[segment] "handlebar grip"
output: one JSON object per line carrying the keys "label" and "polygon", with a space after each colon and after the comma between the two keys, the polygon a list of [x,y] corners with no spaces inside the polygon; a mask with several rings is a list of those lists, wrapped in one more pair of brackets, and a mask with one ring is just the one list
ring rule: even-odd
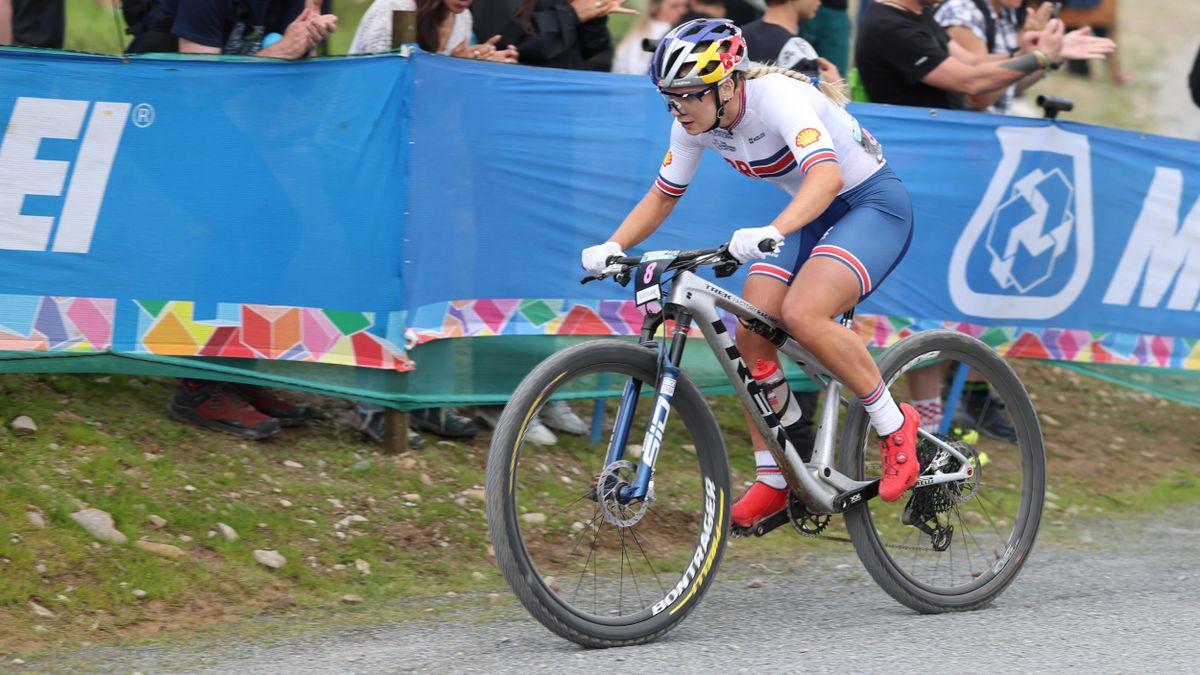
{"label": "handlebar grip", "polygon": [[766,253],[774,252],[776,249],[776,243],[774,239],[764,239],[759,242],[757,248],[758,246],[759,251]]}

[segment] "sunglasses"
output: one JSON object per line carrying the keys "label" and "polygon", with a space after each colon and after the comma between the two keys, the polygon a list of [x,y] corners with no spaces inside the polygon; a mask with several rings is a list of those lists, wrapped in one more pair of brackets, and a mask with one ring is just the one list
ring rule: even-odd
{"label": "sunglasses", "polygon": [[691,106],[703,99],[709,93],[715,89],[721,83],[716,83],[700,91],[680,94],[668,92],[659,88],[659,93],[667,104],[669,111],[673,110],[678,112],[682,112],[684,105]]}

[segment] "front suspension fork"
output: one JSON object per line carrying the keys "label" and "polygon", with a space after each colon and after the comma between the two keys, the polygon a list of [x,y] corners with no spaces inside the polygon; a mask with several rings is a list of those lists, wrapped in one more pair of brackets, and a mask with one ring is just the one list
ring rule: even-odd
{"label": "front suspension fork", "polygon": [[[658,342],[658,373],[655,390],[655,402],[642,446],[642,454],[636,475],[632,483],[621,487],[617,498],[623,502],[645,498],[652,493],[655,464],[661,449],[673,399],[680,373],[679,365],[691,323],[691,316],[682,313],[676,320],[668,348],[665,339]],[[623,453],[632,425],[632,420],[640,394],[641,381],[630,378],[623,393],[606,459],[606,466],[619,459]]]}

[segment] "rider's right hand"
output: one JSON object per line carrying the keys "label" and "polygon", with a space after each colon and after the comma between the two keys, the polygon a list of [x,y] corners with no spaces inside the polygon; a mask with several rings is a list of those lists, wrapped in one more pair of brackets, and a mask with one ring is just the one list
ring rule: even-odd
{"label": "rider's right hand", "polygon": [[602,244],[585,248],[581,253],[581,266],[591,274],[600,274],[607,266],[607,260],[613,256],[624,256],[624,253],[619,244],[613,241],[609,241]]}

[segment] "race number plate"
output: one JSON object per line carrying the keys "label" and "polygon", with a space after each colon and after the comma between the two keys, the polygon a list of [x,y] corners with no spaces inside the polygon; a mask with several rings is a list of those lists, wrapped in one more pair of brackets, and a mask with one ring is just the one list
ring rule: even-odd
{"label": "race number plate", "polygon": [[641,307],[660,300],[662,294],[660,282],[663,273],[677,256],[679,251],[653,251],[645,254],[636,272],[635,281],[635,301],[637,306]]}

